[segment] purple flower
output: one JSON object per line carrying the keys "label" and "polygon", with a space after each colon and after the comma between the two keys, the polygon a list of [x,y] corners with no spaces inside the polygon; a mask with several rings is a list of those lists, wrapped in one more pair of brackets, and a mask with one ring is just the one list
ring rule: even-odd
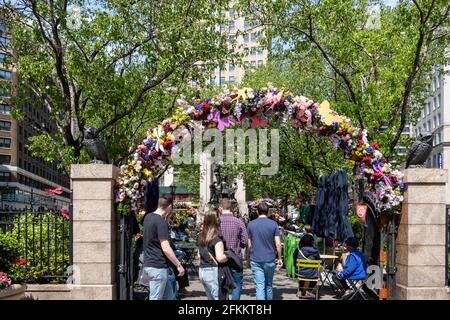
{"label": "purple flower", "polygon": [[366,151],[371,154],[376,150],[371,146],[372,147],[367,148]]}
{"label": "purple flower", "polygon": [[199,104],[195,106],[196,111],[197,110],[201,110],[202,108],[202,104]]}

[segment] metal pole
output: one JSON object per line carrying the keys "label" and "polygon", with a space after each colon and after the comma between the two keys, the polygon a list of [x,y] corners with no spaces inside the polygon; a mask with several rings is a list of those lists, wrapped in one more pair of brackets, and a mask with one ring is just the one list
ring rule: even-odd
{"label": "metal pole", "polygon": [[391,214],[389,215],[388,236],[388,259],[386,271],[387,271],[387,284],[389,292],[389,300],[396,300],[396,281],[395,276],[397,268],[396,267],[396,259],[395,236],[395,232],[396,228],[395,223],[395,215]]}

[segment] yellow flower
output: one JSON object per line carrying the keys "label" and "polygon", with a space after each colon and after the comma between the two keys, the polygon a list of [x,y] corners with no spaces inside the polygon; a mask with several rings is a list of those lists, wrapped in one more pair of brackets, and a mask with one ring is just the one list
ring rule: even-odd
{"label": "yellow flower", "polygon": [[167,132],[167,136],[166,139],[173,141],[175,140],[175,138],[173,134],[169,132],[168,134]]}

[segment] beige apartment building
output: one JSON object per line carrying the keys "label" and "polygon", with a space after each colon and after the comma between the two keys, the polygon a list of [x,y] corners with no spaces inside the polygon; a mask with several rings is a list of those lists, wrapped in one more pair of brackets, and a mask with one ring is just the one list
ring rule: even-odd
{"label": "beige apartment building", "polygon": [[221,69],[218,66],[210,78],[210,83],[221,86],[227,83],[238,86],[243,78],[246,70],[254,69],[267,63],[268,55],[268,50],[261,46],[260,42],[261,32],[261,28],[256,26],[255,21],[248,17],[238,16],[232,6],[229,11],[225,13],[229,23],[219,26],[221,32],[227,33],[229,46],[236,52],[244,54],[243,62],[243,66],[237,66],[230,62],[226,63],[225,68]]}

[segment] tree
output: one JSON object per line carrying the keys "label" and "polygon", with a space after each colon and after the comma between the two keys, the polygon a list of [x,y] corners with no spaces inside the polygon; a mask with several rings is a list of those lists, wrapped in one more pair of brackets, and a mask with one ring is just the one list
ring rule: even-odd
{"label": "tree", "polygon": [[[85,128],[94,124],[107,143],[111,158],[118,162],[127,156],[128,149],[144,134],[146,129],[169,113],[174,106],[176,97],[185,90],[192,92],[192,84],[202,84],[205,76],[229,54],[225,36],[215,27],[222,22],[221,10],[228,7],[227,1],[215,1],[169,0],[165,1],[79,0],[3,0],[2,20],[9,26],[12,37],[13,57],[10,62],[18,74],[17,95],[11,100],[17,118],[34,128],[38,134],[30,139],[30,148],[35,155],[42,156],[48,161],[61,160],[66,167],[70,163],[83,161],[82,151]],[[31,105],[49,114],[50,124],[23,119],[20,111],[23,105]]]}
{"label": "tree", "polygon": [[427,86],[430,82],[429,75],[432,70],[438,69],[447,62],[444,53],[449,41],[449,17],[450,6],[447,1],[430,0],[426,1],[401,1],[393,8],[384,5],[382,1],[363,0],[359,1],[346,0],[342,1],[325,0],[315,1],[303,0],[294,2],[284,1],[257,0],[257,1],[240,1],[240,9],[257,19],[259,25],[269,29],[273,38],[267,42],[273,44],[272,53],[279,58],[293,64],[292,69],[298,68],[300,77],[309,68],[308,76],[315,72],[315,83],[334,83],[323,92],[330,97],[335,109],[355,119],[360,127],[368,130],[371,136],[389,147],[383,150],[387,156],[394,156],[395,149],[399,144],[406,145],[409,141],[403,141],[402,133],[407,123],[415,121],[427,95]]}

